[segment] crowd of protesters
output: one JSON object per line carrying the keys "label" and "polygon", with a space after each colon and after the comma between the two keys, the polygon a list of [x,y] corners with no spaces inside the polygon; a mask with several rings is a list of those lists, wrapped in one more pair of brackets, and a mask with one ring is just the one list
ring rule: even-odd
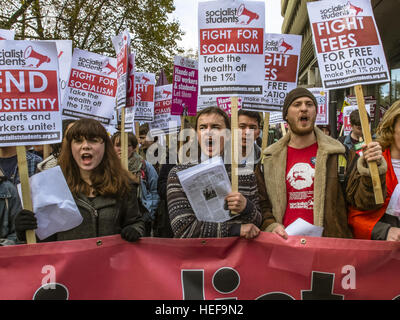
{"label": "crowd of protesters", "polygon": [[[281,113],[288,126],[288,132],[268,139],[268,146],[262,151],[260,139],[262,121],[259,113],[240,110],[238,114],[238,126],[241,131],[238,168],[238,190],[227,194],[224,207],[234,213],[229,221],[218,223],[198,220],[178,178],[177,173],[218,155],[224,159],[227,173],[231,180],[230,147],[230,120],[226,113],[215,107],[205,108],[197,114],[194,128],[197,144],[189,161],[171,161],[170,150],[156,159],[165,159],[154,164],[147,156],[152,144],[160,144],[153,139],[146,125],[141,126],[137,137],[131,133],[127,134],[128,146],[128,169],[123,169],[121,162],[121,133],[117,132],[111,138],[99,121],[88,119],[63,121],[63,142],[53,146],[51,154],[46,160],[31,152],[26,152],[29,176],[59,165],[83,219],[82,223],[73,229],[57,233],[42,241],[72,240],[120,234],[123,239],[133,242],[143,237],[201,238],[239,236],[251,240],[263,232],[271,232],[285,239],[289,237],[285,229],[298,218],[323,228],[323,237],[400,241],[400,122],[400,100],[393,104],[381,120],[372,143],[363,144],[358,111],[351,115],[352,133],[338,140],[333,139],[328,128],[315,126],[317,111],[317,100],[307,89],[298,88],[288,93]],[[37,229],[37,219],[34,212],[22,208],[16,185],[20,182],[15,147],[2,147],[0,151],[0,245],[24,244],[26,231]],[[376,205],[372,179],[368,165],[371,161],[377,163],[385,203]]]}

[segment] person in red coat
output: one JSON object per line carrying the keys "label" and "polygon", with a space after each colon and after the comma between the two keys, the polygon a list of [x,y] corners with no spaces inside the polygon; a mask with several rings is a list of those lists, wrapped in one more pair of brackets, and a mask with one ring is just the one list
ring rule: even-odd
{"label": "person in red coat", "polygon": [[385,114],[377,130],[378,141],[381,145],[383,150],[383,154],[388,166],[386,177],[387,194],[384,204],[378,209],[366,211],[360,211],[350,207],[348,214],[348,221],[353,231],[354,237],[359,239],[400,241],[400,141],[400,100],[397,100]]}

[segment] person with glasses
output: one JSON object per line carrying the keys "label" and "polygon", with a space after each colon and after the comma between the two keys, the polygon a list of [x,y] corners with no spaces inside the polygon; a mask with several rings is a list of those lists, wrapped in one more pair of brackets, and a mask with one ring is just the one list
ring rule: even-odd
{"label": "person with glasses", "polygon": [[[73,229],[56,233],[43,241],[54,241],[71,240],[121,234],[122,238],[128,241],[137,241],[144,233],[144,222],[138,206],[136,185],[132,181],[130,172],[122,168],[121,162],[114,150],[112,143],[104,127],[98,121],[91,119],[82,119],[75,122],[73,126],[69,129],[65,137],[59,159],[59,164],[79,210],[83,218],[83,222]],[[37,221],[32,211],[22,210],[17,216],[15,221],[18,240],[25,240],[25,231],[37,229]]]}

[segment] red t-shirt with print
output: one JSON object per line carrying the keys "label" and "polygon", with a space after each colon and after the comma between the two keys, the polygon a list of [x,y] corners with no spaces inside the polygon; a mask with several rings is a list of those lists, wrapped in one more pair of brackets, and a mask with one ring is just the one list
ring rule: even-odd
{"label": "red t-shirt with print", "polygon": [[296,149],[289,146],[288,147],[286,170],[287,205],[283,221],[283,225],[286,227],[299,218],[313,224],[314,186],[315,165],[318,146],[317,142],[312,145],[303,149]]}

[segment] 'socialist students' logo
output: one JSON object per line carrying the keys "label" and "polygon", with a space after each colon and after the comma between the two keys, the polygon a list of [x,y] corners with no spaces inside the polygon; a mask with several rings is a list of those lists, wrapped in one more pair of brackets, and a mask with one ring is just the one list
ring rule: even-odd
{"label": "'socialist students' logo", "polygon": [[111,65],[108,59],[107,59],[103,62],[102,67],[102,72],[108,75],[113,74],[111,73],[116,73],[117,71],[117,69]]}
{"label": "'socialist students' logo", "polygon": [[327,19],[331,19],[338,18],[346,16],[357,16],[364,11],[363,10],[362,8],[356,6],[349,1],[347,4],[334,6],[321,10],[320,9],[321,18],[325,20]]}
{"label": "'socialist students' logo", "polygon": [[164,95],[164,98],[168,99],[172,94],[172,92],[170,91],[168,91],[164,89],[162,92],[162,95]]}
{"label": "'socialist students' logo", "polygon": [[283,38],[282,37],[278,43],[279,49],[278,49],[280,53],[282,53],[286,54],[289,50],[293,50],[293,46],[292,46],[286,42],[285,42]]}
{"label": "'socialist students' logo", "polygon": [[355,6],[350,2],[348,2],[349,9],[353,11],[355,14],[356,15],[360,15],[358,14],[363,12],[363,9],[359,7]]}
{"label": "'socialist students' logo", "polygon": [[294,49],[292,45],[288,43],[282,38],[279,41],[275,40],[267,40],[265,46],[265,51],[272,52],[282,53],[285,54],[289,51]]}
{"label": "'socialist students' logo", "polygon": [[238,9],[237,12],[237,14],[239,18],[240,24],[244,24],[249,25],[253,20],[257,20],[259,19],[259,15],[258,14],[247,9],[244,4],[241,4]]}
{"label": "'socialist students' logo", "polygon": [[141,79],[140,83],[146,84],[151,81],[150,80],[150,79],[143,75]]}

